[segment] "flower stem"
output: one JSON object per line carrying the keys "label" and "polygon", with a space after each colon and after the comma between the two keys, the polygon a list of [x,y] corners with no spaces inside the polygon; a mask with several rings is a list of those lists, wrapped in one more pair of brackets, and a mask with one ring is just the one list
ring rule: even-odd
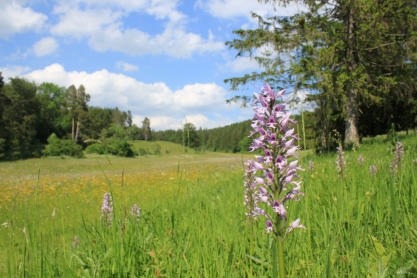
{"label": "flower stem", "polygon": [[275,278],[285,278],[286,276],[284,262],[284,258],[283,241],[281,236],[275,237],[274,235],[274,240],[272,248],[272,257],[273,261],[272,266],[272,277]]}
{"label": "flower stem", "polygon": [[[273,276],[271,277],[278,278],[285,278],[286,276],[285,272],[284,259],[283,237],[282,237],[281,233],[277,233],[273,235],[274,240],[273,245]],[[283,219],[280,218],[280,216],[276,215],[276,221],[275,219],[276,224],[275,228],[276,232],[281,230],[281,225],[283,225]]]}
{"label": "flower stem", "polygon": [[278,268],[277,251],[277,239],[274,234],[273,238],[272,249],[272,278],[278,278]]}
{"label": "flower stem", "polygon": [[[251,220],[250,227],[250,231],[251,229],[250,236],[250,247],[249,252],[250,256],[253,256],[253,249],[254,233],[253,223],[254,224]],[[253,264],[251,259],[250,262],[249,277],[253,277]]]}
{"label": "flower stem", "polygon": [[281,236],[280,236],[276,238],[277,244],[278,258],[278,262],[279,278],[285,278],[286,276],[284,262],[284,253],[283,240]]}

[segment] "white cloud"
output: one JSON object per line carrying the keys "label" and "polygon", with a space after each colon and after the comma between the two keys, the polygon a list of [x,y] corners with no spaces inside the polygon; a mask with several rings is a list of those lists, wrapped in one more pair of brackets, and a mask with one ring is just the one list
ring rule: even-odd
{"label": "white cloud", "polygon": [[176,22],[181,20],[185,18],[185,15],[181,13],[177,10],[178,1],[168,0],[152,0],[149,6],[145,9],[148,14],[156,16],[156,18],[160,19],[164,19],[167,18],[172,22]]}
{"label": "white cloud", "polygon": [[4,81],[6,81],[10,78],[18,77],[27,72],[30,70],[30,67],[24,66],[19,66],[15,65],[13,66],[9,66],[2,68],[0,68],[0,72],[2,72],[2,75],[4,79]]}
{"label": "white cloud", "polygon": [[86,87],[87,91],[91,96],[91,104],[103,107],[118,107],[123,110],[131,110],[136,117],[134,121],[138,121],[145,116],[150,117],[155,123],[154,127],[162,128],[171,127],[186,116],[188,120],[192,122],[197,126],[207,127],[218,126],[224,123],[232,122],[231,120],[221,118],[217,114],[224,112],[229,108],[225,102],[226,96],[226,89],[213,83],[205,84],[196,83],[184,86],[182,89],[174,91],[162,82],[158,83],[147,84],[122,74],[111,73],[104,69],[90,73],[83,71],[71,71],[67,72],[60,64],[53,64],[42,69],[36,70],[28,73],[23,76],[38,83],[47,81],[55,83],[59,85],[67,87],[73,84],[77,87],[82,84]]}
{"label": "white cloud", "polygon": [[233,60],[226,63],[223,67],[225,69],[229,71],[238,73],[240,72],[251,71],[255,71],[260,69],[260,67],[256,60],[249,58],[251,57],[246,57],[240,56],[242,57],[237,57]]}
{"label": "white cloud", "polygon": [[88,10],[81,10],[77,7],[69,6],[61,6],[55,8],[55,13],[59,14],[60,18],[58,24],[57,24],[51,28],[51,33],[56,35],[67,36],[71,36],[79,38],[93,34],[100,31],[105,26],[112,24],[118,19],[120,18],[121,14],[108,9]]}
{"label": "white cloud", "polygon": [[134,1],[130,0],[81,0],[78,2],[87,4],[90,7],[100,7],[98,8],[107,7],[111,7],[115,9],[119,9],[125,12],[144,11],[150,15],[154,16],[158,19],[168,19],[171,21],[177,21],[183,19],[184,15],[177,10],[178,0],[138,0]]}
{"label": "white cloud", "polygon": [[[219,117],[214,120],[209,119],[209,118],[202,114],[187,114],[189,115],[177,116],[163,116],[149,117],[150,119],[152,129],[159,130],[170,129],[174,129],[174,130],[183,128],[185,123],[191,123],[197,128],[211,128],[228,125],[235,121],[231,119],[226,117]],[[144,116],[138,116],[133,116],[133,122],[141,127]]]}
{"label": "white cloud", "polygon": [[286,93],[284,96],[283,100],[287,103],[288,103],[288,107],[291,112],[295,114],[300,114],[301,110],[306,111],[314,111],[314,109],[318,107],[317,106],[314,102],[305,100],[310,93],[308,91],[304,90],[297,90],[299,91],[294,91],[290,93]]}
{"label": "white cloud", "polygon": [[229,55],[224,55],[224,57],[227,62],[223,65],[218,67],[224,72],[231,73],[229,72],[235,73],[250,72],[262,70],[262,68],[255,59],[254,57],[258,57],[274,59],[279,57],[279,53],[275,52],[273,45],[269,44],[265,44],[256,49],[257,50],[253,53],[253,57],[247,56],[238,56],[231,59]]}
{"label": "white cloud", "polygon": [[269,15],[275,15],[279,16],[292,15],[305,9],[304,5],[292,2],[285,7],[279,6],[275,4],[263,4],[255,0],[209,0],[208,2],[203,4],[200,0],[198,6],[205,9],[212,15],[216,17],[225,18],[240,17],[246,17],[250,18],[252,11],[262,16]]}
{"label": "white cloud", "polygon": [[3,3],[0,12],[0,37],[6,38],[15,33],[24,32],[30,30],[39,30],[44,24],[48,17],[43,14],[36,12],[29,8],[21,6],[23,5],[14,0]]}
{"label": "white cloud", "polygon": [[120,61],[119,60],[116,64],[116,67],[126,72],[134,71],[138,71],[139,67],[135,65]]}
{"label": "white cloud", "polygon": [[216,51],[224,49],[224,42],[216,42],[212,39],[205,40],[199,35],[193,33],[189,33],[184,30],[182,26],[172,25],[168,25],[166,29],[160,34],[152,36],[147,33],[143,32],[138,29],[131,29],[121,30],[119,25],[114,24],[92,35],[89,43],[92,48],[98,51],[118,51],[133,55],[156,54],[162,54],[179,58],[189,58],[194,53],[200,53]]}
{"label": "white cloud", "polygon": [[194,111],[211,110],[213,106],[218,107],[224,107],[225,99],[225,89],[213,83],[207,84],[202,84],[198,83],[191,85],[186,85],[183,89],[175,91],[174,98],[174,103],[185,109]]}
{"label": "white cloud", "polygon": [[55,52],[59,45],[55,39],[51,37],[45,37],[47,38],[42,38],[42,39],[35,43],[33,49],[36,56],[44,56],[52,53]]}
{"label": "white cloud", "polygon": [[[97,51],[116,51],[126,53],[132,55],[141,55],[150,54],[165,55],[180,58],[189,58],[195,53],[201,53],[217,51],[224,49],[224,44],[215,40],[213,36],[209,35],[207,39],[195,33],[187,32],[185,28],[186,16],[177,10],[177,1],[167,0],[154,0],[132,1],[132,3],[125,1],[120,2],[112,0],[99,1],[95,0],[78,1],[88,5],[82,9],[79,3],[69,2],[65,2],[55,7],[54,12],[59,15],[59,22],[51,28],[52,34],[63,36],[69,36],[77,38],[88,38],[90,47]],[[122,18],[133,12],[146,13],[154,17],[159,20],[167,20],[161,33],[154,35],[144,32],[139,28],[133,27],[126,28],[122,22]],[[109,9],[109,5],[114,9]]]}
{"label": "white cloud", "polygon": [[[151,128],[156,130],[173,129],[179,129],[184,123],[183,119],[167,116],[153,116],[155,117],[150,117]],[[138,116],[134,117],[133,122],[139,126],[141,126],[144,118],[144,116]]]}

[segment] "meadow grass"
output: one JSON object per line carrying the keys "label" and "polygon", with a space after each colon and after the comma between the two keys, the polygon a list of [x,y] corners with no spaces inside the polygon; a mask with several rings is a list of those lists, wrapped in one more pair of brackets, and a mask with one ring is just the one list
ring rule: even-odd
{"label": "meadow grass", "polygon": [[[251,156],[206,153],[142,157],[132,159],[99,156],[82,159],[63,159],[57,158],[35,159],[0,164],[0,276],[7,277],[271,277],[270,252],[271,239],[264,232],[264,221],[259,221],[252,227],[248,226],[243,203],[243,171],[242,162]],[[363,145],[355,152],[346,152],[347,167],[343,176],[337,175],[335,154],[316,156],[310,152],[302,153],[301,162],[306,170],[302,173],[304,198],[288,209],[289,222],[299,217],[307,229],[291,232],[284,241],[286,269],[289,277],[417,277],[417,163],[412,162],[417,158],[417,136],[409,136],[401,139],[405,146],[405,158],[399,174],[393,178],[388,168],[393,156],[388,143],[378,142]],[[114,218],[111,226],[101,219],[101,205],[104,192],[112,192],[114,207]],[[129,208],[136,203],[142,210],[140,222],[129,215]],[[375,176],[369,174],[369,165],[375,165],[377,169]],[[359,154],[365,158],[362,167],[358,162]],[[308,165],[311,159],[315,168],[310,172]]]}
{"label": "meadow grass", "polygon": [[164,141],[151,141],[137,140],[135,141],[131,141],[132,145],[136,152],[139,152],[140,149],[144,150],[149,154],[155,154],[155,152],[158,152],[163,155],[170,154],[181,154],[185,152],[189,153],[193,153],[197,152],[195,150],[191,148],[185,147],[182,145],[170,142]]}

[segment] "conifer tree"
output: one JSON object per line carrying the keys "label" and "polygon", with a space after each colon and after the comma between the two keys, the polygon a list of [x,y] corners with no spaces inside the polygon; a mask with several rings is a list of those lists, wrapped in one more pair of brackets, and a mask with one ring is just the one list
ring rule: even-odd
{"label": "conifer tree", "polygon": [[[275,0],[261,2],[271,2],[285,6],[293,1],[304,5],[308,10],[289,16],[280,16],[264,17],[253,13],[260,26],[254,30],[237,30],[233,32],[239,37],[226,43],[231,48],[237,50],[237,56],[251,56],[263,67],[263,71],[225,80],[233,89],[255,80],[266,81],[278,88],[285,87],[305,88],[315,93],[311,97],[319,106],[323,133],[328,133],[331,117],[344,119],[344,142],[349,145],[359,143],[359,124],[362,108],[369,107],[377,110],[371,115],[383,124],[381,106],[388,107],[391,119],[384,125],[390,126],[389,122],[395,119],[395,111],[400,106],[391,98],[402,99],[401,107],[409,107],[406,119],[415,119],[415,114],[416,80],[411,76],[417,76],[417,30],[416,2],[411,0],[388,0],[384,1],[372,0]],[[269,49],[266,53],[259,49]],[[412,126],[416,122],[407,124]]]}

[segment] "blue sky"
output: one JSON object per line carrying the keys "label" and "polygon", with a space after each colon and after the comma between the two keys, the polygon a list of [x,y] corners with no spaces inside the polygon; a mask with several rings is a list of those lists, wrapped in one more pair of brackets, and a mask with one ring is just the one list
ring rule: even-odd
{"label": "blue sky", "polygon": [[118,107],[123,110],[131,110],[138,125],[145,116],[150,117],[152,129],[178,128],[187,120],[199,127],[208,128],[220,126],[251,118],[251,109],[241,109],[238,104],[226,105],[225,100],[236,94],[253,94],[261,84],[252,84],[243,91],[231,92],[222,80],[258,70],[256,63],[248,58],[234,58],[235,53],[225,46],[225,42],[234,38],[232,31],[241,28],[255,28],[257,23],[249,17],[252,10],[262,14],[291,14],[302,9],[295,5],[274,10],[272,6],[259,4],[257,0],[84,0],[64,1],[34,0],[0,0],[0,53],[0,70],[6,79],[17,76],[24,77],[37,83],[51,82],[64,86],[84,84],[91,97],[90,104],[103,107]]}

